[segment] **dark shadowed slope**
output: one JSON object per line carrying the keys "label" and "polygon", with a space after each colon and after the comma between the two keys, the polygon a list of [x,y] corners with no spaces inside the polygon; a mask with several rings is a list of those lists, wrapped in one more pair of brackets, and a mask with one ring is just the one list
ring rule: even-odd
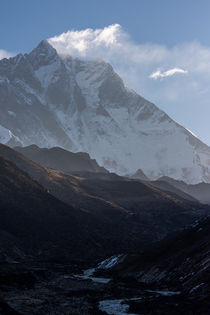
{"label": "dark shadowed slope", "polygon": [[170,238],[165,239],[142,254],[136,255],[129,255],[120,263],[108,272],[110,278],[111,274],[118,282],[128,287],[138,288],[141,287],[145,290],[140,300],[130,302],[130,310],[132,313],[143,314],[181,314],[195,315],[200,314],[204,315],[209,314],[210,300],[209,302],[210,290],[210,219],[207,218],[194,226]]}
{"label": "dark shadowed slope", "polygon": [[[28,253],[38,256],[42,259],[63,261],[63,259],[75,259],[92,260],[104,255],[108,255],[119,249],[122,250],[130,246],[133,250],[139,246],[141,240],[134,239],[130,236],[127,236],[128,224],[123,224],[123,220],[125,216],[121,210],[114,213],[114,207],[106,207],[110,213],[108,217],[93,216],[84,209],[76,208],[66,204],[52,196],[49,192],[27,174],[10,161],[0,157],[0,234],[1,232],[0,252],[10,255],[15,247]],[[115,225],[117,217],[119,224],[122,223],[122,227],[115,229]],[[112,215],[116,219],[113,223],[111,219]],[[27,166],[32,165],[29,159]],[[47,171],[43,170],[44,177]],[[37,169],[40,171],[41,167]]]}
{"label": "dark shadowed slope", "polygon": [[44,247],[49,243],[58,241],[61,238],[65,239],[66,237],[70,240],[72,235],[75,237],[79,236],[77,229],[78,229],[78,223],[76,219],[74,209],[66,205],[52,196],[26,173],[17,168],[17,166],[4,158],[0,157],[0,229],[9,233],[19,240],[22,245],[29,250],[39,249]]}
{"label": "dark shadowed slope", "polygon": [[105,179],[97,178],[89,173],[87,177],[83,176],[75,176],[56,170],[45,168],[36,163],[14,150],[4,145],[0,145],[0,154],[14,162],[20,168],[26,172],[48,190],[48,192],[72,207],[79,210],[90,222],[90,229],[104,240],[104,243],[108,245],[107,240],[113,239],[109,251],[117,247],[131,250],[138,245],[145,246],[152,241],[160,239],[169,233],[193,223],[198,218],[205,214],[208,209],[202,210],[199,203],[190,203],[184,199],[169,193],[163,192],[151,185],[132,180],[127,180],[118,176],[110,175],[114,179],[107,178]]}
{"label": "dark shadowed slope", "polygon": [[199,200],[194,196],[190,194],[184,189],[184,191],[183,192],[182,187],[175,186],[167,181],[163,180],[165,179],[160,179],[158,180],[149,182],[151,185],[157,188],[166,192],[171,193],[190,202],[199,202]]}
{"label": "dark shadowed slope", "polygon": [[73,153],[58,147],[50,148],[51,149],[45,148],[40,148],[35,145],[31,145],[26,147],[15,147],[15,150],[23,154],[29,158],[42,165],[51,168],[60,170],[66,172],[76,172],[80,171],[85,172],[93,172],[108,173],[105,168],[99,166],[96,161],[90,158],[89,154],[81,152],[77,153]]}
{"label": "dark shadowed slope", "polygon": [[[97,260],[120,253],[126,253],[128,257],[108,274],[114,279],[106,291],[94,292],[94,300],[89,299],[89,291],[82,291],[81,284],[77,283],[82,292],[74,292],[96,306],[95,295],[99,299],[105,298],[134,297],[138,294],[142,299],[128,301],[132,313],[141,314],[179,314],[207,314],[208,309],[209,285],[209,219],[195,225],[195,220],[201,217],[205,212],[199,209],[200,205],[161,191],[147,183],[118,177],[102,179],[89,173],[87,177],[74,176],[57,170],[45,168],[10,148],[0,144],[0,238],[1,272],[0,279],[12,292],[13,296],[17,296],[16,286],[22,285],[25,289],[37,281],[32,265],[38,261],[66,263],[73,265],[77,264],[95,265]],[[169,237],[155,245],[154,242],[192,223],[195,227],[186,229],[175,236]],[[51,284],[51,290],[56,298],[56,287],[53,283],[63,283],[64,277],[57,274]],[[8,263],[8,258],[19,262],[22,260],[28,263],[27,271],[21,264]],[[46,299],[44,290],[39,286],[36,292]],[[19,303],[17,297],[17,303],[10,303],[9,306],[18,305],[18,310],[22,309],[24,303]],[[43,284],[40,273],[37,284],[41,283],[49,289],[48,280]],[[5,293],[7,303],[10,293]],[[51,192],[55,196],[60,195],[59,199],[52,196]],[[69,296],[65,294],[64,301]],[[28,174],[22,170],[27,169]],[[167,292],[172,291],[172,296]],[[26,254],[31,253],[30,258]],[[144,248],[148,251],[143,253]],[[49,270],[45,272],[45,277]]]}
{"label": "dark shadowed slope", "polygon": [[188,184],[183,181],[179,181],[169,177],[165,176],[163,178],[162,176],[159,180],[163,181],[180,190],[198,200],[202,203],[210,204],[210,184],[202,182],[197,184],[191,185],[193,184]]}

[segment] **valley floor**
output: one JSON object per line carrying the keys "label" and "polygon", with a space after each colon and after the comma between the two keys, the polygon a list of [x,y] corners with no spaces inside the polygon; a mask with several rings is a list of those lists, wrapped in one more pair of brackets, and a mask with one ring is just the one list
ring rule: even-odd
{"label": "valley floor", "polygon": [[132,279],[113,279],[97,275],[93,275],[95,268],[88,269],[84,271],[76,265],[43,265],[3,263],[0,269],[0,280],[1,284],[0,293],[0,314],[37,314],[41,315],[68,314],[74,315],[79,314],[89,315],[100,314],[115,314],[113,315],[137,314],[207,314],[207,306],[201,306],[198,301],[194,300],[182,292],[175,290],[175,288],[158,287],[158,284],[148,285],[136,282]]}

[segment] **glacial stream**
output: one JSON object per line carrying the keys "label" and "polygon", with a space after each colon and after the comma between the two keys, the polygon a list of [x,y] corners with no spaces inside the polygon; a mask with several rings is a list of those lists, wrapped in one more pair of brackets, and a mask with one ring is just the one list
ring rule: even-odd
{"label": "glacial stream", "polygon": [[82,275],[74,275],[75,278],[83,280],[91,280],[96,283],[100,283],[105,284],[109,283],[112,280],[108,278],[96,277],[93,276],[93,275],[96,270],[96,268],[90,268],[92,269],[88,269],[84,271]]}
{"label": "glacial stream", "polygon": [[[141,297],[132,297],[134,298],[117,299],[103,300],[99,301],[98,306],[98,307],[101,311],[105,312],[109,315],[137,315],[139,314],[129,313],[129,306],[127,302],[140,300],[143,298]],[[73,277],[79,280],[90,280],[94,283],[97,284],[106,284],[108,283],[113,279],[109,278],[99,277],[93,276],[96,270],[101,269],[108,269],[119,263],[119,259],[123,259],[123,255],[116,255],[118,256],[113,256],[103,261],[94,268],[91,268],[83,271],[83,274],[77,274]],[[167,296],[178,295],[182,293],[180,291],[174,292],[166,290],[145,290],[145,292],[150,293],[156,295],[160,295]]]}

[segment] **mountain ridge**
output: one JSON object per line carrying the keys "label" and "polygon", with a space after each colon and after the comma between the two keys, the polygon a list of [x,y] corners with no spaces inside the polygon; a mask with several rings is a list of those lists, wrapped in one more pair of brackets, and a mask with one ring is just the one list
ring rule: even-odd
{"label": "mountain ridge", "polygon": [[56,169],[66,172],[88,172],[109,173],[106,169],[98,165],[96,160],[91,159],[88,153],[81,152],[73,153],[69,151],[63,149],[59,147],[53,147],[48,149],[46,148],[40,148],[35,145],[31,145],[26,147],[14,147],[15,150],[19,152],[38,163],[45,167]]}
{"label": "mountain ridge", "polygon": [[[150,184],[124,178],[107,173],[103,174],[98,173],[99,177],[95,176],[96,173],[84,174],[79,176],[53,169],[49,169],[35,162],[22,154],[7,146],[0,144],[0,157],[7,160],[16,165],[18,169],[27,173],[30,178],[43,187],[48,193],[58,200],[72,208],[81,225],[87,221],[90,226],[95,225],[91,229],[103,239],[113,236],[113,243],[118,242],[119,249],[122,244],[132,242],[129,247],[132,248],[135,244],[140,242],[143,246],[152,240],[153,241],[161,238],[175,230],[184,228],[187,225],[191,224],[197,219],[207,215],[210,210],[197,202],[191,202],[179,196],[172,193],[162,191]],[[108,178],[103,178],[105,174]]]}

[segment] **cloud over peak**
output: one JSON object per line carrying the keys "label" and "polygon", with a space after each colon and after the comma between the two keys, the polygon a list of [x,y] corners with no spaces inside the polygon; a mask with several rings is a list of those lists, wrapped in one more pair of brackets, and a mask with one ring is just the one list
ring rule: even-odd
{"label": "cloud over peak", "polygon": [[166,71],[162,72],[160,71],[162,70],[158,70],[152,73],[149,77],[156,80],[156,79],[161,78],[170,77],[178,73],[183,74],[187,74],[188,72],[189,71],[179,68],[173,68]]}
{"label": "cloud over peak", "polygon": [[13,54],[7,51],[0,49],[0,60],[4,58],[8,58],[13,56]]}
{"label": "cloud over peak", "polygon": [[[201,95],[210,99],[210,95],[208,96],[210,76],[210,47],[203,46],[198,42],[181,43],[173,47],[151,43],[138,44],[134,42],[129,34],[118,24],[114,24],[101,29],[71,30],[62,34],[48,39],[49,43],[56,49],[59,54],[88,59],[102,59],[110,63],[123,79],[127,85],[149,99],[157,103],[170,105],[170,101],[182,103],[186,98],[186,104],[190,101],[194,102],[195,98],[191,96],[196,92],[197,98]],[[173,76],[173,80],[164,80],[164,86],[154,86],[154,80]],[[184,77],[176,74],[188,74],[183,80]],[[164,71],[160,69],[169,69]],[[179,96],[182,95],[182,100]]]}
{"label": "cloud over peak", "polygon": [[96,53],[105,48],[110,48],[118,44],[118,39],[122,34],[122,30],[120,24],[114,24],[109,26],[102,29],[98,29],[94,30],[90,28],[84,30],[78,31],[71,30],[58,36],[53,37],[48,40],[51,45],[61,54],[80,55],[78,56],[84,57],[88,56],[90,52],[92,52],[95,50]]}
{"label": "cloud over peak", "polygon": [[[209,87],[210,77],[210,47],[204,46],[198,42],[194,41],[187,43],[181,43],[172,47],[167,46],[154,43],[135,43],[127,32],[118,24],[114,24],[101,29],[71,30],[58,36],[48,39],[49,43],[57,50],[59,54],[90,60],[95,59],[102,59],[110,63],[118,74],[123,78],[125,84],[159,106],[174,118],[187,127],[193,130],[198,134],[198,126],[204,126],[204,120],[208,115],[204,117],[201,114],[200,107],[209,108],[210,91]],[[195,119],[190,118],[189,112],[193,112]],[[170,77],[174,80],[165,80]]]}

